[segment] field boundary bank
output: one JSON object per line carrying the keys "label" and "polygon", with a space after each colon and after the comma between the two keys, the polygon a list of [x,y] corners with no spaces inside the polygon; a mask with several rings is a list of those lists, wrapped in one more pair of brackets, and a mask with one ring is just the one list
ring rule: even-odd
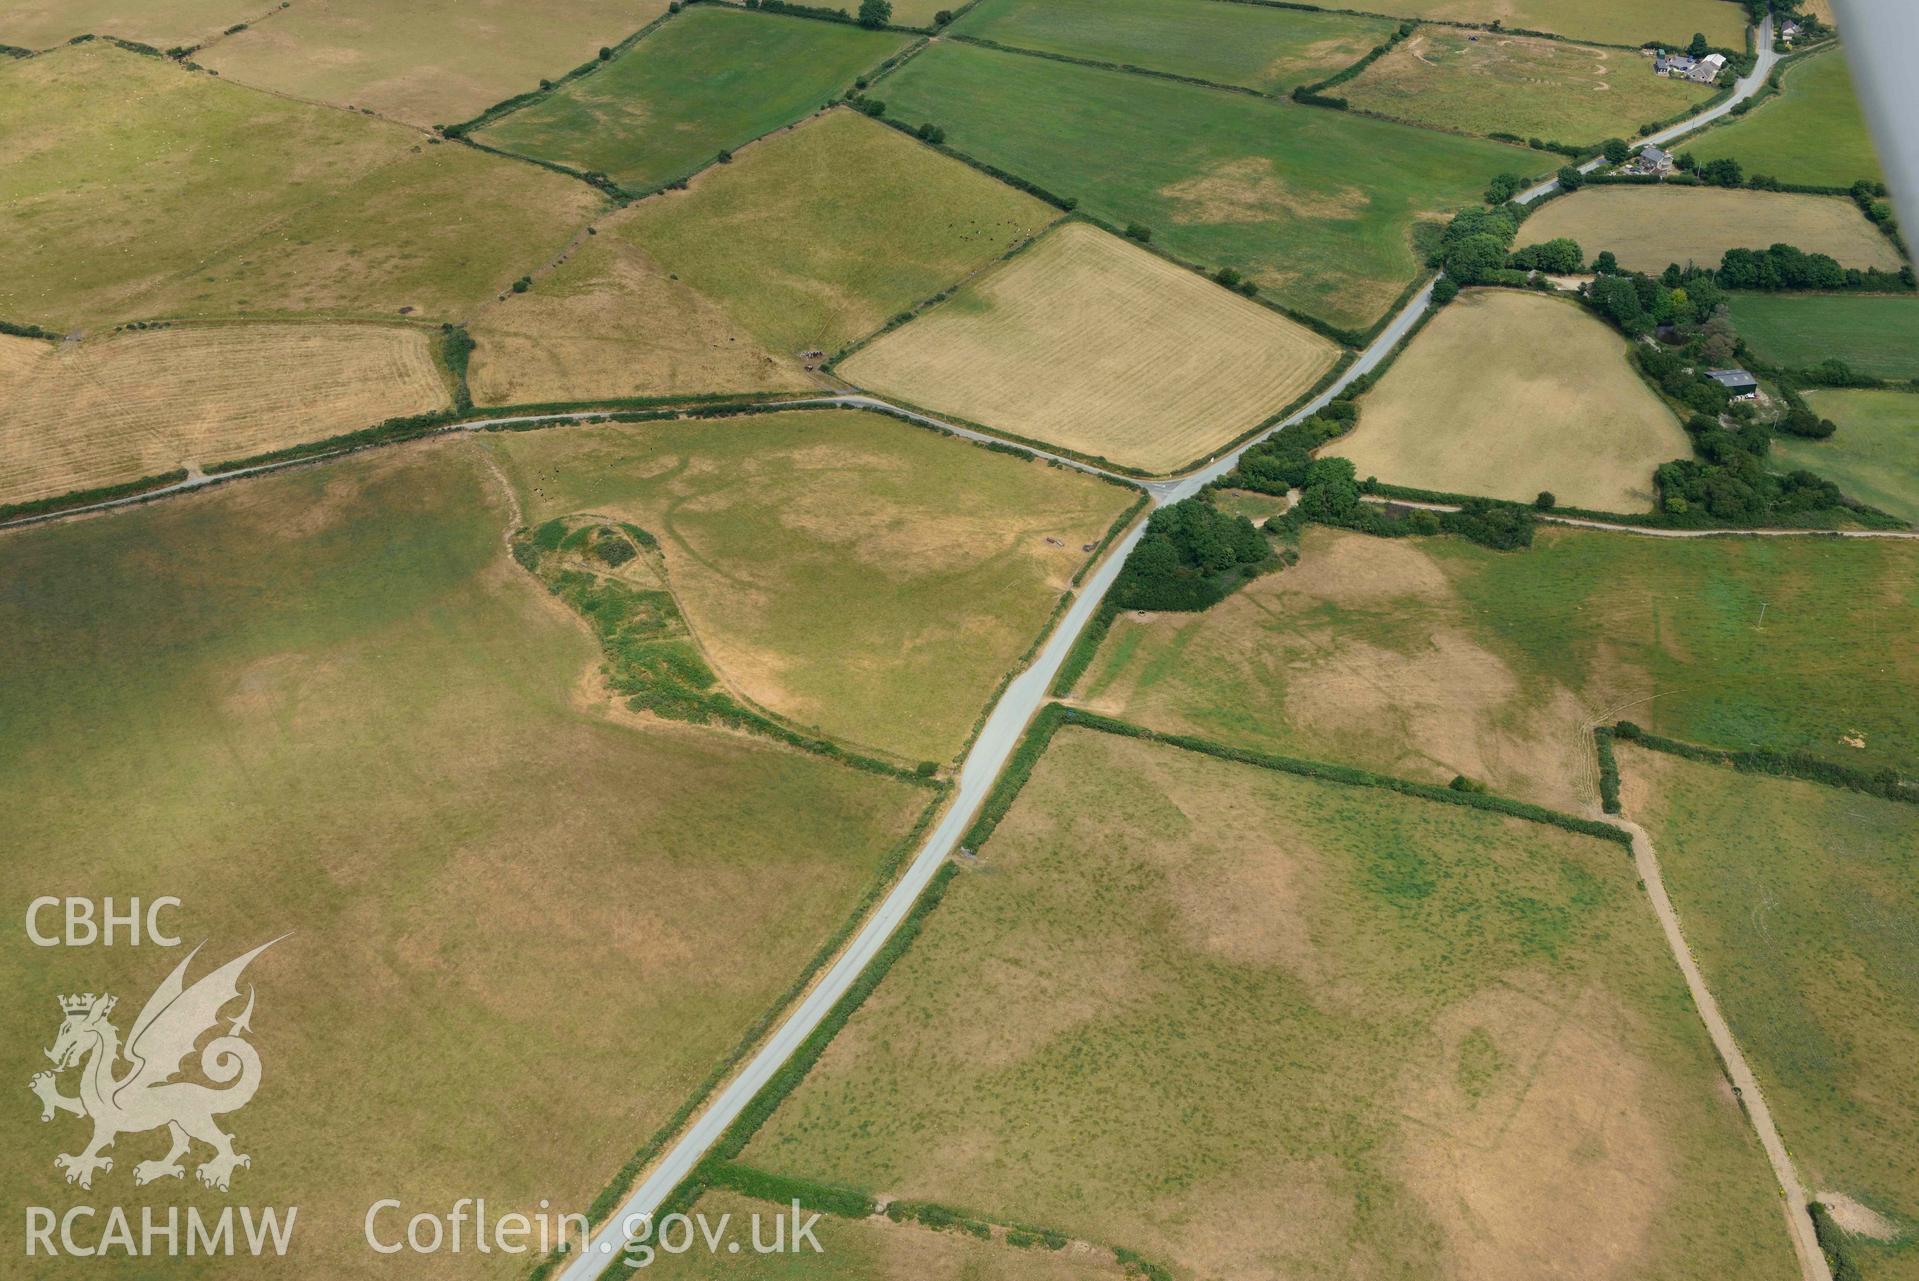
{"label": "field boundary bank", "polygon": [[1076,727],[1168,746],[1218,759],[1325,782],[1389,791],[1421,799],[1521,819],[1628,846],[1630,835],[1612,824],[1491,793],[1459,790],[1440,784],[1424,783],[1355,766],[1241,748],[1190,735],[1168,733],[1064,703],[1051,702],[1035,721],[1034,729],[1045,734],[1028,759],[1023,745],[1014,758],[1027,764],[1003,798],[996,791],[967,835],[969,848],[983,844],[1011,806],[1052,737],[1060,727]]}
{"label": "field boundary bank", "polygon": [[1608,739],[1630,743],[1651,751],[1735,770],[1740,773],[1810,783],[1874,796],[1891,801],[1919,805],[1919,780],[1889,765],[1869,772],[1801,750],[1783,751],[1768,749],[1725,749],[1654,734],[1629,721],[1622,721],[1598,728]]}
{"label": "field boundary bank", "polygon": [[1126,1247],[1105,1245],[1032,1224],[991,1219],[941,1203],[919,1200],[881,1198],[858,1190],[773,1172],[735,1160],[713,1162],[702,1170],[700,1191],[721,1190],[763,1203],[782,1207],[797,1200],[802,1208],[855,1222],[872,1218],[934,1232],[958,1232],[1004,1248],[1110,1254],[1122,1272],[1151,1281],[1171,1281],[1173,1272]]}

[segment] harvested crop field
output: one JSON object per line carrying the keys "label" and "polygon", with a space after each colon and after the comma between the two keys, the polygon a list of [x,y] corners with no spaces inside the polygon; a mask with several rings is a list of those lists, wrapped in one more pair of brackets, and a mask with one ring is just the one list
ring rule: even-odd
{"label": "harvested crop field", "polygon": [[[193,974],[291,930],[249,970],[264,1083],[245,1111],[226,1121],[253,1162],[233,1176],[235,1201],[301,1208],[289,1255],[272,1270],[312,1281],[370,1281],[393,1273],[361,1236],[375,1197],[442,1206],[482,1194],[496,1213],[584,1207],[785,991],[856,905],[930,799],[920,789],[773,745],[693,727],[616,724],[578,706],[575,691],[601,657],[590,636],[508,557],[500,535],[514,517],[476,442],[463,438],[365,454],[104,517],[9,533],[0,539],[0,721],[34,728],[31,750],[0,753],[6,883],[53,895],[180,896],[173,920],[188,943],[209,940]],[[4,1008],[4,1068],[22,1084],[40,1068],[76,970],[120,997],[122,1028],[183,953],[119,946],[77,957],[36,948],[16,929],[0,945],[0,979],[23,997]],[[72,1204],[52,1155],[82,1141],[83,1121],[21,1106],[1,1121],[0,1193],[19,1204]],[[165,1152],[165,1135],[122,1134],[91,1195],[164,1216],[190,1195],[170,1179],[138,1189],[132,1166]],[[528,1257],[468,1252],[407,1259],[407,1277],[523,1279]],[[143,1259],[142,1278],[257,1278],[263,1269],[242,1250],[236,1258]],[[33,1275],[60,1281],[100,1275],[98,1259],[36,1260]],[[583,974],[624,991],[618,1002],[582,999]]]}
{"label": "harvested crop field", "polygon": [[1807,369],[1838,358],[1856,372],[1887,379],[1919,379],[1919,299],[1902,295],[1749,293],[1733,299],[1733,318],[1739,331],[1761,360],[1790,369]]}
{"label": "harvested crop field", "polygon": [[304,0],[271,14],[194,56],[229,79],[311,99],[371,110],[424,127],[467,120],[493,104],[594,60],[598,49],[615,45],[666,11],[666,0],[544,0],[535,7],[509,0],[412,0],[401,6],[374,0]]}
{"label": "harvested crop field", "polygon": [[1919,766],[1919,714],[1907,692],[1919,674],[1919,560],[1911,546],[1861,540],[1653,539],[1544,527],[1529,550],[1503,554],[1447,538],[1385,540],[1308,526],[1298,566],[1255,580],[1203,614],[1121,614],[1074,692],[1093,707],[1157,729],[1194,734],[1250,748],[1344,762],[1440,784],[1461,773],[1500,792],[1576,811],[1597,801],[1589,726],[1625,717],[1667,735],[1716,745],[1840,756],[1868,769]]}
{"label": "harvested crop field", "polygon": [[194,463],[203,467],[375,425],[383,419],[447,408],[451,395],[433,356],[433,337],[420,330],[387,325],[258,325],[121,331],[98,339],[61,345],[0,337],[8,354],[0,357],[0,504],[134,480]]}
{"label": "harvested crop field", "polygon": [[1380,10],[1400,16],[1468,23],[1499,23],[1511,30],[1545,31],[1564,36],[1636,48],[1649,41],[1683,47],[1695,32],[1704,33],[1712,45],[1736,49],[1744,47],[1745,15],[1739,6],[1719,0],[1608,0],[1603,4],[1591,4],[1576,0],[1379,0]]}
{"label": "harvested crop field", "polygon": [[885,334],[838,367],[843,377],[877,392],[1070,451],[1149,472],[1168,472],[1215,451],[1297,399],[1337,362],[1341,350],[1329,340],[1190,271],[1084,223],[1068,223],[900,329]]}
{"label": "harvested crop field", "polygon": [[1780,242],[1834,257],[1842,266],[1897,271],[1904,263],[1895,246],[1846,198],[1789,193],[1697,187],[1627,185],[1589,188],[1547,204],[1522,224],[1518,240],[1522,246],[1568,236],[1579,244],[1589,259],[1609,249],[1626,268],[1656,274],[1672,263],[1717,267],[1728,248],[1763,249]]}
{"label": "harvested crop field", "polygon": [[812,386],[795,357],[770,353],[716,303],[670,273],[619,232],[628,217],[619,213],[597,225],[599,234],[577,244],[563,264],[537,275],[533,288],[486,303],[469,328],[477,345],[470,358],[469,383],[475,403],[487,406],[769,390],[803,390]]}
{"label": "harvested crop field", "polygon": [[0,14],[0,44],[29,49],[47,49],[82,35],[112,36],[161,48],[195,45],[261,12],[262,0],[11,0]]}
{"label": "harvested crop field", "polygon": [[1782,74],[1780,96],[1762,102],[1747,114],[1688,139],[1683,146],[1702,162],[1729,156],[1740,161],[1748,174],[1766,174],[1787,183],[1847,187],[1862,179],[1882,181],[1882,172],[1842,50],[1833,47],[1788,64]]}
{"label": "harvested crop field", "polygon": [[1914,806],[1815,784],[1740,773],[1621,744],[1619,751],[1626,812],[1649,830],[1690,946],[1763,1089],[1780,1131],[1809,1190],[1837,1192],[1889,1219],[1898,1240],[1888,1248],[1856,1234],[1849,1243],[1865,1278],[1912,1278],[1919,1270],[1911,1244],[1919,1226],[1919,1175],[1911,1158],[1919,1142],[1919,976],[1912,941],[1919,929]]}
{"label": "harvested crop field", "polygon": [[500,435],[487,442],[519,489],[529,525],[557,516],[596,511],[637,524],[658,536],[672,590],[711,664],[730,688],[796,724],[911,763],[947,760],[966,739],[997,684],[1035,639],[1086,553],[1135,498],[1127,489],[1062,469],[1017,459],[870,413],[822,409],[697,422],[621,425]]}
{"label": "harvested crop field", "polygon": [[1327,446],[1326,453],[1352,458],[1359,476],[1417,488],[1527,501],[1546,490],[1568,505],[1617,512],[1649,511],[1653,501],[1652,471],[1660,463],[1691,455],[1690,444],[1680,424],[1630,366],[1625,342],[1608,326],[1567,300],[1507,290],[1468,290],[1437,314],[1361,401],[1357,429]]}
{"label": "harvested crop field", "polygon": [[1383,18],[1200,0],[979,0],[951,27],[952,32],[1018,48],[1150,69],[1278,93],[1330,75],[1355,62],[1390,35],[1396,24]]}
{"label": "harvested crop field", "polygon": [[1919,393],[1889,390],[1847,389],[1809,391],[1805,397],[1813,411],[1837,424],[1838,432],[1824,440],[1802,439],[1783,434],[1776,437],[1769,457],[1777,470],[1803,468],[1836,482],[1847,495],[1919,525]]}
{"label": "harvested crop field", "polygon": [[1715,93],[1711,86],[1653,75],[1649,60],[1638,53],[1552,40],[1424,26],[1350,82],[1329,91],[1347,99],[1356,108],[1416,123],[1488,134],[1500,132],[1582,146],[1613,136],[1631,137],[1640,125],[1686,112]]}
{"label": "harvested crop field", "polygon": [[890,118],[944,127],[948,146],[1079,203],[1080,208],[1116,226],[1139,223],[1171,254],[1208,268],[1229,267],[1256,281],[1265,296],[1343,328],[1362,330],[1383,316],[1421,269],[1410,238],[1416,221],[1479,200],[1488,181],[1499,172],[1533,173],[1548,167],[1540,152],[1220,90],[941,40],[879,83]]}
{"label": "harvested crop field", "polygon": [[827,113],[742,151],[733,162],[698,175],[688,191],[667,193],[634,205],[606,231],[639,246],[653,261],[713,301],[777,359],[790,360],[810,351],[831,354],[1039,233],[1059,216],[1057,210],[856,113],[842,110]]}
{"label": "harvested crop field", "polygon": [[454,319],[564,244],[604,201],[584,184],[518,162],[428,139],[399,125],[267,95],[95,41],[22,61],[0,60],[0,254],[10,266],[0,285],[0,316],[68,331],[155,317],[320,314],[392,318],[399,314]]}
{"label": "harvested crop field", "polygon": [[709,165],[721,150],[739,147],[814,110],[907,44],[909,38],[898,33],[711,6],[697,6],[674,18],[599,69],[481,129],[474,137],[489,146],[606,175],[630,191],[653,188]]}
{"label": "harvested crop field", "polygon": [[1318,1275],[1333,1257],[1346,1277],[1792,1277],[1796,1274],[1776,1191],[1616,843],[1389,792],[1323,783],[1114,735],[1064,728],[971,869],[962,869],[914,942],[743,1155],[757,1167],[1053,1227],[1074,1236],[1123,1243],[1179,1277],[1262,1278]]}
{"label": "harvested crop field", "polygon": [[[1137,1275],[1123,1270],[1109,1252],[1096,1253],[1073,1246],[1058,1254],[1040,1245],[1023,1248],[998,1241],[983,1241],[961,1231],[944,1231],[876,1216],[856,1220],[826,1215],[815,1228],[819,1254],[806,1247],[779,1253],[710,1253],[699,1247],[676,1254],[659,1251],[641,1275],[671,1281],[931,1281],[1124,1281]],[[735,1231],[751,1234],[748,1225],[758,1215],[765,1241],[772,1241],[776,1218],[790,1213],[787,1206],[714,1189],[703,1194],[690,1212],[715,1225],[728,1215]]]}

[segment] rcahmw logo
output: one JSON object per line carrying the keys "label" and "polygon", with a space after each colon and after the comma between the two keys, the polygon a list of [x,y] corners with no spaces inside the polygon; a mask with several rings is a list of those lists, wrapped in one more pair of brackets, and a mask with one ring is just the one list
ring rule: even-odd
{"label": "rcahmw logo", "polygon": [[[59,998],[63,1021],[47,1057],[55,1066],[34,1076],[29,1087],[41,1102],[43,1123],[64,1112],[92,1122],[93,1132],[83,1149],[53,1158],[68,1183],[91,1190],[96,1176],[111,1175],[116,1163],[106,1152],[121,1137],[164,1129],[169,1143],[164,1154],[134,1164],[131,1174],[134,1185],[185,1179],[187,1161],[194,1161],[194,1178],[206,1188],[228,1191],[238,1169],[253,1165],[216,1119],[236,1113],[253,1098],[262,1078],[259,1053],[248,1040],[256,999],[250,984],[238,1015],[221,1013],[241,998],[240,975],[276,938],[187,984],[185,975],[199,948],[179,963],[146,1001],[124,1037],[111,1017],[118,1000],[112,995],[87,993]],[[298,1208],[223,1207],[216,1215],[189,1207],[143,1207],[135,1216],[122,1207],[78,1205],[59,1211],[44,1206],[27,1207],[26,1254],[125,1255],[285,1254]],[[60,1077],[77,1069],[76,1094],[61,1092]],[[188,1079],[189,1064],[207,1033],[216,1033],[197,1051],[198,1079]]]}

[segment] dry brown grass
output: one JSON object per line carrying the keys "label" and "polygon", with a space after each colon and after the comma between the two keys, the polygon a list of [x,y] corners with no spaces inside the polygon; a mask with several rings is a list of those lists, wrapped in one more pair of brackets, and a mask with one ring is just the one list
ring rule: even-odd
{"label": "dry brown grass", "polygon": [[1893,244],[1867,221],[1852,202],[1842,197],[1730,189],[1663,186],[1612,186],[1591,188],[1549,203],[1522,225],[1519,240],[1522,245],[1568,236],[1578,242],[1588,259],[1607,249],[1628,269],[1657,272],[1674,262],[1716,267],[1728,248],[1764,248],[1779,242],[1830,255],[1844,266],[1896,271],[1904,263]]}
{"label": "dry brown grass", "polygon": [[1384,541],[1339,531],[1310,529],[1297,567],[1255,581],[1202,615],[1123,615],[1079,691],[1094,706],[1142,724],[1310,757],[1340,760],[1440,784],[1462,773],[1502,792],[1573,810],[1588,804],[1585,725],[1594,715],[1573,692],[1553,682],[1522,679],[1507,660],[1487,647],[1445,569],[1413,540]]}
{"label": "dry brown grass", "polygon": [[203,466],[370,426],[385,419],[449,406],[450,393],[432,355],[432,338],[424,331],[393,326],[262,324],[121,332],[82,342],[57,344],[0,338],[0,502],[14,502],[139,478],[194,463]]}
{"label": "dry brown grass", "polygon": [[72,332],[136,319],[266,317],[319,312],[340,318],[392,320],[399,315],[459,320],[528,269],[551,258],[606,202],[586,184],[527,164],[427,138],[402,125],[263,93],[98,41],[23,60],[0,59],[0,261],[0,316]]}
{"label": "dry brown grass", "polygon": [[47,48],[82,34],[110,35],[163,47],[196,44],[262,12],[273,0],[11,0],[0,12],[0,43],[35,49]]}
{"label": "dry brown grass", "polygon": [[1547,827],[1369,789],[1341,787],[1070,727],[1059,732],[1008,815],[899,962],[745,1154],[764,1168],[1034,1220],[1086,1238],[1126,1243],[1180,1275],[1218,1281],[1599,1278],[1615,1281],[1794,1275],[1776,1193],[1618,846]]}
{"label": "dry brown grass", "polygon": [[1165,473],[1216,450],[1297,398],[1334,364],[1340,351],[1332,342],[1191,272],[1084,223],[1069,223],[908,325],[877,340],[839,367],[855,383],[1021,436],[1148,471]]}
{"label": "dry brown grass", "polygon": [[1360,476],[1419,488],[1527,501],[1546,490],[1570,505],[1613,511],[1647,510],[1653,501],[1652,474],[1657,464],[1690,454],[1683,428],[1628,365],[1625,345],[1613,331],[1569,301],[1506,290],[1467,291],[1432,320],[1362,402],[1358,428],[1327,450],[1352,459]]}
{"label": "dry brown grass", "polygon": [[665,11],[665,0],[545,0],[534,6],[511,0],[412,0],[400,6],[380,0],[302,0],[214,46],[196,59],[229,78],[312,99],[365,108],[422,126],[468,120],[490,105],[593,59],[599,47],[614,45]]}
{"label": "dry brown grass", "polygon": [[477,345],[468,375],[475,403],[488,405],[668,395],[678,393],[803,389],[811,385],[796,359],[771,353],[715,303],[662,268],[636,244],[612,232],[625,218],[620,214],[599,224],[600,234],[586,238],[551,272],[537,274],[534,289],[485,304],[470,327]]}

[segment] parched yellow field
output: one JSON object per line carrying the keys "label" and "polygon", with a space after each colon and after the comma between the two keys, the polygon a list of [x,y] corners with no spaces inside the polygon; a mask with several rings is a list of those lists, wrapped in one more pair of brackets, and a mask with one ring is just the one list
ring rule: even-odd
{"label": "parched yellow field", "polygon": [[338,318],[391,319],[400,314],[455,320],[560,249],[606,202],[584,183],[530,165],[426,137],[395,123],[270,95],[99,41],[22,60],[0,59],[0,310],[0,317],[71,331],[136,319],[327,314]]}
{"label": "parched yellow field", "polygon": [[623,212],[597,224],[598,234],[584,239],[557,268],[536,277],[533,289],[486,303],[469,328],[477,344],[469,365],[469,382],[476,404],[493,405],[654,396],[684,393],[805,389],[812,385],[792,355],[771,353],[720,306],[659,265],[645,250],[615,230],[629,219]]}
{"label": "parched yellow field", "polygon": [[1522,245],[1568,236],[1577,241],[1589,259],[1608,249],[1629,269],[1656,272],[1675,262],[1717,267],[1727,248],[1765,248],[1779,242],[1830,255],[1845,267],[1897,269],[1904,264],[1894,246],[1846,198],[1732,189],[1662,186],[1609,186],[1591,188],[1549,203],[1522,225],[1519,240]]}
{"label": "parched yellow field", "polygon": [[1569,301],[1508,290],[1466,291],[1438,314],[1362,400],[1358,428],[1327,450],[1352,459],[1360,476],[1420,488],[1525,501],[1549,490],[1564,504],[1613,511],[1647,510],[1652,500],[1652,473],[1657,464],[1689,455],[1689,444],[1680,424],[1630,368],[1621,338]]}
{"label": "parched yellow field", "polygon": [[1407,121],[1486,134],[1505,133],[1583,145],[1610,136],[1631,136],[1642,123],[1683,113],[1713,94],[1711,86],[1653,75],[1650,60],[1641,54],[1552,40],[1426,26],[1336,91],[1358,108]]}
{"label": "parched yellow field", "polygon": [[594,58],[599,48],[614,45],[666,11],[666,0],[543,0],[535,6],[512,0],[413,0],[397,5],[383,0],[301,0],[208,49],[195,59],[231,79],[318,100],[365,108],[422,126],[461,121],[510,96],[525,92]]}
{"label": "parched yellow field", "polygon": [[206,465],[370,426],[386,418],[446,407],[451,395],[432,357],[432,337],[424,331],[391,326],[262,324],[245,326],[126,331],[96,340],[61,344],[0,337],[0,504],[132,480],[193,463]]}
{"label": "parched yellow field", "polygon": [[45,49],[83,34],[109,35],[166,48],[197,43],[261,12],[273,0],[9,0],[0,10],[0,43],[31,49]]}
{"label": "parched yellow field", "polygon": [[1069,223],[902,328],[882,337],[839,366],[842,375],[859,385],[1014,434],[1142,470],[1164,473],[1203,456],[1251,429],[1306,391],[1339,359],[1333,342],[1197,275],[1085,223]]}

